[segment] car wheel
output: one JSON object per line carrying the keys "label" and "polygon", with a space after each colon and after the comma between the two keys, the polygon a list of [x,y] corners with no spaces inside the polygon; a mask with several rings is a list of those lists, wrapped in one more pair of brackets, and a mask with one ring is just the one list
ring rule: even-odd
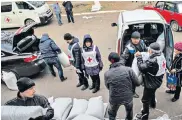
{"label": "car wheel", "polygon": [[179,31],[179,26],[177,22],[176,21],[172,21],[170,25],[171,25],[172,30],[176,32]]}
{"label": "car wheel", "polygon": [[29,25],[34,22],[35,22],[35,21],[31,19],[27,19],[26,21],[25,19],[25,25]]}

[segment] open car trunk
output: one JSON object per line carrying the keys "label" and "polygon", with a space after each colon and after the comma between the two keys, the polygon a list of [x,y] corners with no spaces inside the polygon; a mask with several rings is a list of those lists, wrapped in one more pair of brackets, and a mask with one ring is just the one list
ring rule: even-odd
{"label": "open car trunk", "polygon": [[38,48],[39,42],[40,40],[34,35],[34,31],[33,27],[38,23],[33,23],[27,26],[20,27],[15,33],[11,32],[3,31],[1,33],[1,37],[4,39],[1,39],[1,47],[4,49],[8,49],[6,50],[14,52],[18,53],[22,53],[33,52],[39,51],[39,46]]}

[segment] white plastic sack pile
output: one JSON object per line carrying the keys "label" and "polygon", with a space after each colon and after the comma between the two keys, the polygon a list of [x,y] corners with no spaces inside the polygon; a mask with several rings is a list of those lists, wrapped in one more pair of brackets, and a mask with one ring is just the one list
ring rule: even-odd
{"label": "white plastic sack pile", "polygon": [[39,116],[45,115],[46,111],[46,110],[39,106],[27,106],[29,107],[21,106],[1,106],[1,119],[4,120],[28,120],[30,118],[35,118]]}
{"label": "white plastic sack pile", "polygon": [[64,68],[69,67],[71,65],[69,59],[67,55],[62,51],[59,55],[58,53],[58,57],[61,64]]}
{"label": "white plastic sack pile", "polygon": [[54,103],[51,105],[54,110],[54,115],[53,119],[60,120],[66,120],[67,117],[72,107],[73,102],[71,98],[56,98]]}
{"label": "white plastic sack pile", "polygon": [[77,99],[75,98],[73,102],[73,106],[71,111],[67,119],[67,120],[71,120],[77,116],[81,114],[84,114],[86,112],[88,104],[88,101],[84,99]]}
{"label": "white plastic sack pile", "polygon": [[156,119],[154,120],[171,120],[167,114],[165,114],[161,117],[159,117]]}
{"label": "white plastic sack pile", "polygon": [[84,114],[80,114],[82,115],[79,115],[73,119],[71,120],[101,120],[97,118],[89,115]]}
{"label": "white plastic sack pile", "polygon": [[9,89],[14,90],[18,90],[17,84],[15,83],[17,83],[17,79],[15,75],[16,74],[11,73],[13,72],[7,72],[3,71],[2,70],[3,80]]}
{"label": "white plastic sack pile", "polygon": [[[140,82],[141,84],[143,80],[142,81],[142,76],[140,71],[139,70],[137,63],[137,58],[135,57],[132,64],[132,68],[135,73],[137,76]],[[149,53],[147,52],[141,52],[141,54],[144,62],[145,61],[149,58]]]}
{"label": "white plastic sack pile", "polygon": [[102,96],[100,96],[98,97],[90,98],[89,101],[87,110],[85,114],[95,117],[101,120],[104,120],[104,104],[102,98]]}

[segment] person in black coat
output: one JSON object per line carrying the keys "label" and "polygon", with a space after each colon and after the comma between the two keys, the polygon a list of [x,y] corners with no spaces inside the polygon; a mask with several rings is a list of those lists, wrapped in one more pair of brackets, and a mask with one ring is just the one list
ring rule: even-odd
{"label": "person in black coat", "polygon": [[166,65],[166,61],[164,56],[160,49],[160,45],[159,44],[155,42],[155,43],[150,44],[149,49],[149,55],[150,53],[148,60],[144,61],[143,60],[141,55],[140,54],[136,55],[137,59],[137,62],[139,70],[142,72],[143,78],[144,88],[142,100],[143,105],[143,109],[139,115],[138,113],[136,117],[141,120],[148,120],[149,112],[149,107],[154,108],[156,107],[155,94],[157,89],[161,86],[164,74],[165,74]]}
{"label": "person in black coat", "polygon": [[72,1],[64,1],[62,5],[66,8],[65,9],[67,15],[68,23],[70,23],[72,21],[74,24],[73,10],[72,12],[73,6],[71,2]]}
{"label": "person in black coat", "polygon": [[129,67],[124,66],[124,61],[121,57],[121,60],[119,56],[117,53],[112,52],[111,54],[110,52],[108,59],[111,63],[109,70],[105,72],[104,77],[105,81],[105,85],[109,91],[109,103],[110,103],[108,111],[109,116],[109,120],[115,120],[116,118],[117,112],[120,106],[123,105],[125,106],[126,110],[126,120],[132,120],[133,118],[133,94],[132,87],[133,85],[138,86],[140,85],[140,83],[138,79],[133,70]]}
{"label": "person in black coat", "polygon": [[179,43],[176,43],[174,47],[175,49],[175,57],[172,64],[171,70],[170,72],[175,74],[175,75],[178,79],[175,93],[174,97],[170,100],[173,102],[174,102],[178,100],[180,96],[182,81],[182,42],[177,42]]}
{"label": "person in black coat", "polygon": [[50,103],[49,103],[47,98],[43,96],[39,95],[36,95],[35,92],[35,84],[32,79],[24,77],[25,78],[20,78],[17,83],[18,88],[19,92],[18,91],[17,97],[5,103],[5,105],[10,106],[41,106],[43,108],[48,108],[46,114],[47,115],[40,116],[36,118],[31,118],[28,120],[49,120],[53,118],[54,114],[54,110],[50,105]]}
{"label": "person in black coat", "polygon": [[[129,44],[126,44],[123,54],[120,56],[123,57],[125,60],[125,62],[124,62],[126,66],[131,67],[134,59],[134,55],[139,53],[142,52],[147,52],[147,48],[143,40],[140,39],[141,36],[139,32],[137,31],[136,31],[132,33],[131,38],[131,40],[127,43]],[[139,98],[139,95],[135,92],[136,86],[133,86],[133,97],[135,98]]]}
{"label": "person in black coat", "polygon": [[79,44],[79,42],[78,38],[77,38],[73,36],[69,33],[66,33],[64,36],[64,40],[69,44],[68,47],[68,54],[69,54],[68,56],[71,64],[75,67],[76,71],[77,75],[78,73],[79,79],[79,84],[78,82],[77,87],[81,87],[83,85],[82,89],[80,90],[85,90],[87,89],[89,85],[88,84],[87,78],[86,78],[82,67],[82,63],[81,48]]}

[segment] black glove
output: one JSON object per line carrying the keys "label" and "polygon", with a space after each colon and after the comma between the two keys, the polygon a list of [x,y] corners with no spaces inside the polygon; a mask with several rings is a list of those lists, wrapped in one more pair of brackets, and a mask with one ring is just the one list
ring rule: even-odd
{"label": "black glove", "polygon": [[44,120],[44,117],[42,116],[40,116],[35,118],[31,118],[28,120]]}

